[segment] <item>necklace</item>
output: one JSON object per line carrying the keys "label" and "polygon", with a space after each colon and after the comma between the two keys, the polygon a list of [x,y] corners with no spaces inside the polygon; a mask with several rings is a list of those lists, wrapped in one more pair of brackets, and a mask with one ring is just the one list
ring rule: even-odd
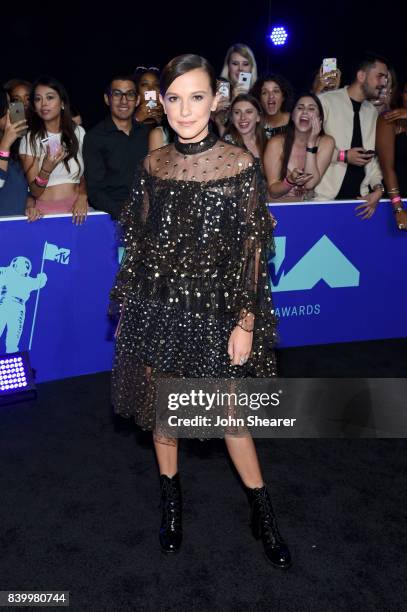
{"label": "necklace", "polygon": [[214,146],[218,139],[218,138],[213,132],[209,132],[207,136],[198,142],[188,143],[181,143],[179,140],[177,134],[175,137],[174,143],[176,150],[180,153],[184,155],[191,155],[206,151]]}

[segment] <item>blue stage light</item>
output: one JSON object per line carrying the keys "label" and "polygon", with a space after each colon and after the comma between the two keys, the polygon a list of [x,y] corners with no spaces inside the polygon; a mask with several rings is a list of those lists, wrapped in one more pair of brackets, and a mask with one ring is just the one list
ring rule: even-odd
{"label": "blue stage light", "polygon": [[36,393],[33,373],[29,362],[28,353],[24,352],[22,353],[17,353],[0,356],[0,404],[11,403],[36,398]]}
{"label": "blue stage light", "polygon": [[280,26],[273,28],[270,37],[271,40],[275,46],[281,46],[285,44],[288,36],[288,33],[284,27]]}

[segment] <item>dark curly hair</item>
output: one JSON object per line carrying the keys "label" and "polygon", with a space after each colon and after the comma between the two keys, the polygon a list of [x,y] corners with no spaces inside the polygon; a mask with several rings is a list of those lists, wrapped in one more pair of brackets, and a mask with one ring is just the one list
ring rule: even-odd
{"label": "dark curly hair", "polygon": [[261,92],[263,87],[265,83],[271,81],[276,83],[280,88],[282,92],[283,96],[283,101],[281,109],[282,112],[291,112],[293,105],[293,89],[291,85],[287,79],[281,75],[273,73],[269,73],[259,78],[251,89],[250,93],[261,102]]}

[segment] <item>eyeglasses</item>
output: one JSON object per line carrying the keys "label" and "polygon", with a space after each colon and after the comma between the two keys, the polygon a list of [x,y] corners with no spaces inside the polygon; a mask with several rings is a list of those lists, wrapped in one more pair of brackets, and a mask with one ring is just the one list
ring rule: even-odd
{"label": "eyeglasses", "polygon": [[161,70],[157,67],[151,66],[150,67],[142,66],[138,66],[137,68],[136,66],[135,72],[142,71],[154,71],[158,72]]}
{"label": "eyeglasses", "polygon": [[129,101],[135,101],[138,95],[136,91],[134,90],[130,90],[126,92],[124,92],[118,89],[115,89],[110,91],[110,93],[111,97],[115,99],[120,100],[124,97]]}

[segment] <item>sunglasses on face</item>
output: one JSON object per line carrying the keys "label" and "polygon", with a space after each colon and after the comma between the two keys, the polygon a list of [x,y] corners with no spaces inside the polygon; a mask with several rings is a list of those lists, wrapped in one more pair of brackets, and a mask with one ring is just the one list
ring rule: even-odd
{"label": "sunglasses on face", "polygon": [[124,92],[118,89],[110,90],[110,94],[113,99],[120,100],[124,97],[129,101],[134,101],[136,100],[138,95],[136,91],[134,90],[130,90],[126,92]]}

